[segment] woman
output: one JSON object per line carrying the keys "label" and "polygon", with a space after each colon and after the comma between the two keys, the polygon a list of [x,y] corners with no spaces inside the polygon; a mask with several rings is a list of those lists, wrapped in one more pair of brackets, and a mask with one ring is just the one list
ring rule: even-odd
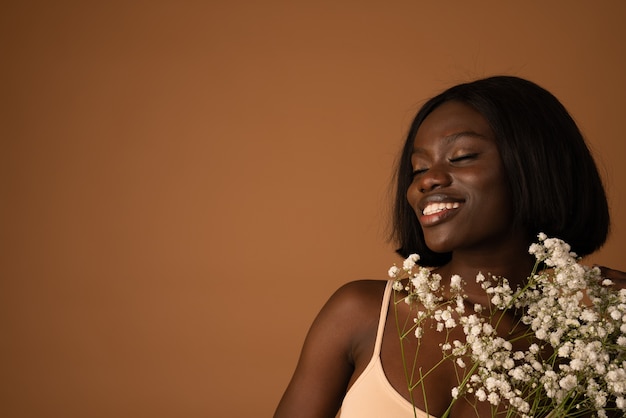
{"label": "woman", "polygon": [[[411,126],[398,164],[394,216],[394,236],[399,244],[399,253],[405,257],[412,253],[421,254],[420,264],[431,267],[447,281],[453,274],[474,278],[479,271],[506,277],[513,286],[522,284],[531,271],[535,260],[527,252],[539,232],[565,240],[582,257],[602,247],[609,230],[609,215],[606,197],[596,166],[579,130],[565,109],[553,95],[531,82],[515,77],[497,76],[453,87],[428,101],[417,114]],[[409,357],[418,350],[416,338],[401,348],[396,321],[390,307],[391,283],[386,281],[359,281],[345,284],[328,301],[315,320],[308,334],[294,375],[277,409],[275,417],[334,417],[341,408],[341,418],[442,416],[452,401],[451,389],[459,383],[452,362],[437,364],[441,357],[442,334],[426,327],[413,371],[432,370],[415,391],[408,390],[401,350]],[[465,398],[454,403],[450,416],[491,416],[490,405]],[[468,280],[465,290],[468,306],[488,301],[479,285]],[[407,304],[397,304],[399,318],[410,316]],[[505,329],[516,321],[512,314],[499,325]],[[608,272],[616,278],[620,273]]]}

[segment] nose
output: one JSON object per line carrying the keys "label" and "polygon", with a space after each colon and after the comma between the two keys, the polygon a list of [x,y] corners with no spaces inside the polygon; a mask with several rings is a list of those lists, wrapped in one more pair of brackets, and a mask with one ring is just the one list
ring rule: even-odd
{"label": "nose", "polygon": [[438,164],[431,167],[423,173],[417,175],[416,181],[416,185],[421,193],[429,192],[438,188],[449,186],[452,181],[450,174],[446,169]]}

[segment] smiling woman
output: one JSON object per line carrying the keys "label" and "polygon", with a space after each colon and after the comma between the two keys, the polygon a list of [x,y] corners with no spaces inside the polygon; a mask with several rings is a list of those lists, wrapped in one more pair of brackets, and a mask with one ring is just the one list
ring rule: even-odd
{"label": "smiling woman", "polygon": [[[482,272],[507,279],[507,286],[524,286],[536,262],[528,250],[540,231],[567,241],[580,256],[590,254],[605,243],[609,228],[609,213],[604,189],[594,161],[579,130],[568,113],[554,96],[534,83],[516,77],[498,76],[452,87],[427,102],[417,114],[410,128],[398,165],[394,219],[395,233],[400,255],[420,254],[420,262],[452,289],[460,282],[459,277],[482,277]],[[510,406],[505,403],[495,408],[478,393],[467,392],[457,400],[459,380],[458,367],[471,367],[470,359],[460,359],[460,363],[442,362],[441,350],[449,341],[461,339],[457,329],[443,333],[433,327],[419,327],[419,338],[400,340],[398,321],[413,317],[412,305],[391,302],[392,281],[357,281],[345,285],[332,296],[316,318],[306,339],[296,371],[277,409],[275,417],[333,417],[341,408],[341,417],[364,417],[490,416]],[[456,303],[476,318],[489,321],[479,306],[488,306],[491,299],[481,282],[468,282],[464,288],[465,300]],[[509,309],[491,327],[496,330],[509,330],[519,323],[519,312]],[[516,339],[512,347],[522,352],[532,346],[534,339]],[[618,280],[624,273],[604,269],[605,275]],[[418,256],[410,256],[404,268],[409,272]],[[454,324],[456,312],[447,312],[446,323]],[[405,284],[392,288],[404,299]],[[416,301],[418,310],[429,308]],[[414,364],[404,361],[414,355]],[[453,301],[453,293],[443,294]]]}

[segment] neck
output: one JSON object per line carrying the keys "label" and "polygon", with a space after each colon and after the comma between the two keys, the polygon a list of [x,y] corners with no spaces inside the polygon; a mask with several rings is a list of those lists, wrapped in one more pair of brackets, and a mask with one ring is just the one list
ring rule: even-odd
{"label": "neck", "polygon": [[524,241],[520,240],[514,245],[501,246],[487,250],[483,249],[455,250],[452,254],[451,261],[436,270],[445,280],[457,273],[466,281],[466,292],[471,293],[482,293],[480,286],[475,282],[475,278],[478,273],[506,278],[512,288],[523,285],[531,272],[535,261],[533,256],[528,253],[528,244]]}

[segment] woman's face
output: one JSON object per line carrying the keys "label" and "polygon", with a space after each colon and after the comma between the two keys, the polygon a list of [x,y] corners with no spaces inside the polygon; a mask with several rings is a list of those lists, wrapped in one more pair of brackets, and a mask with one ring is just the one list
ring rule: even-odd
{"label": "woman's face", "polygon": [[462,250],[487,250],[502,247],[512,235],[512,204],[504,170],[494,134],[485,118],[470,106],[460,102],[450,101],[439,106],[423,121],[415,136],[412,158],[414,174],[413,181],[407,192],[407,198],[417,216],[423,231],[426,245],[435,252],[448,252]]}

